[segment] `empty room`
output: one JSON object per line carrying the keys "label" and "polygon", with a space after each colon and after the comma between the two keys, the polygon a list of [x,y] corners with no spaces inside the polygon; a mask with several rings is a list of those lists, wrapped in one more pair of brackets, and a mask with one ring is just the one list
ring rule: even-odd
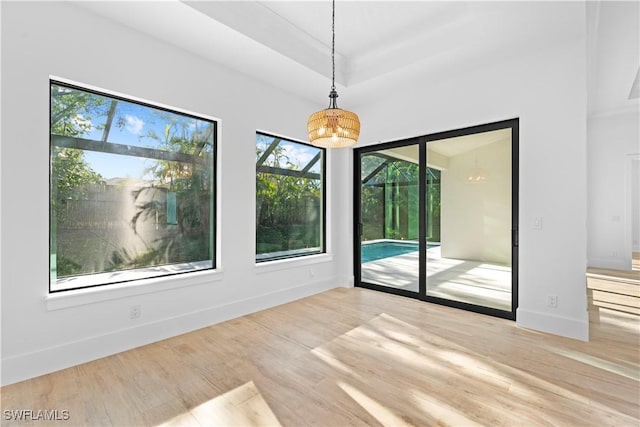
{"label": "empty room", "polygon": [[1,1],[0,174],[0,426],[394,426],[471,425],[638,426],[640,419],[640,3],[636,1],[147,1]]}

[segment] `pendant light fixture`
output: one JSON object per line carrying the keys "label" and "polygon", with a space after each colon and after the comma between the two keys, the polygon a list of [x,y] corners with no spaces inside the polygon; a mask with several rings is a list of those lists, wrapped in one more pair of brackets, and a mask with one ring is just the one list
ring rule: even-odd
{"label": "pendant light fixture", "polygon": [[479,149],[478,145],[476,142],[475,153],[475,162],[474,167],[469,173],[466,178],[466,183],[473,184],[484,183],[488,180],[488,176],[486,172],[483,168],[479,167],[478,155]]}
{"label": "pendant light fixture", "polygon": [[309,139],[312,145],[325,148],[341,148],[355,145],[359,136],[360,130],[360,123],[357,114],[337,107],[337,100],[338,96],[335,85],[335,0],[332,0],[332,83],[331,90],[329,94],[330,101],[329,108],[314,113],[309,117],[308,124],[308,131]]}

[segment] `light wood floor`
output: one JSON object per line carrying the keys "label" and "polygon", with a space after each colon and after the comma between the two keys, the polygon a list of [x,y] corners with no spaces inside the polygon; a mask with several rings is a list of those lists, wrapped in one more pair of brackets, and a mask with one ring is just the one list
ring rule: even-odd
{"label": "light wood floor", "polygon": [[[599,323],[591,324],[591,342],[586,343],[517,328],[513,322],[359,288],[338,289],[62,371],[2,388],[2,409],[69,410],[70,420],[57,425],[191,425],[195,426],[230,425],[346,426],[351,425],[473,425],[638,426],[640,422],[639,346],[640,328],[638,317],[602,309]],[[14,425],[3,414],[2,425]],[[35,421],[30,425],[56,425]]]}
{"label": "light wood floor", "polygon": [[613,270],[589,267],[587,270],[587,284],[590,307],[592,317],[597,318],[599,308],[603,307],[634,314],[640,315],[640,271],[636,269],[630,270]]}

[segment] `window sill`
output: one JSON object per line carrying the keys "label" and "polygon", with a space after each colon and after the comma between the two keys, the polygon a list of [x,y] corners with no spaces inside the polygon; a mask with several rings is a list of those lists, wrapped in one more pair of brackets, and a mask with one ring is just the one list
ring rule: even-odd
{"label": "window sill", "polygon": [[326,253],[322,254],[312,255],[307,256],[262,262],[255,264],[255,270],[257,274],[265,273],[293,268],[303,266],[329,262],[333,261],[333,255],[330,253]]}
{"label": "window sill", "polygon": [[129,282],[61,292],[50,294],[45,297],[46,309],[50,311],[56,310],[134,296],[176,289],[189,286],[201,285],[223,280],[223,271],[219,269],[168,276],[163,276],[154,278],[137,280]]}

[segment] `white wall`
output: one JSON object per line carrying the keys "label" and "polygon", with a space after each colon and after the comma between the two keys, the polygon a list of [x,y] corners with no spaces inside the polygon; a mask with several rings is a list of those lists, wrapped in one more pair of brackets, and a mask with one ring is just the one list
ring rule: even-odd
{"label": "white wall", "polygon": [[503,264],[511,264],[511,248],[511,139],[499,141],[477,148],[478,167],[485,171],[488,178],[486,182],[469,184],[466,179],[476,164],[476,149],[449,158],[448,169],[442,171],[441,180],[441,255],[446,258],[474,260]]}
{"label": "white wall", "polygon": [[[467,67],[458,74],[433,78],[429,76],[409,78],[410,70],[398,82],[398,87],[385,93],[381,105],[358,106],[362,124],[361,141],[366,144],[454,129],[512,118],[520,117],[520,163],[519,306],[517,312],[517,325],[584,340],[588,339],[588,320],[585,276],[586,262],[586,66],[585,48],[586,37],[584,4],[575,2],[575,40],[560,42],[545,50],[533,52],[515,52],[503,61],[480,67]],[[558,308],[547,307],[548,295],[558,295]],[[535,230],[533,226],[536,217],[543,217],[543,229]]]}
{"label": "white wall", "polygon": [[[282,267],[256,268],[254,264],[254,220],[255,129],[259,129],[303,139],[308,112],[321,108],[121,26],[64,3],[2,2],[2,122],[1,195],[2,385],[127,349],[353,281],[352,237],[352,208],[353,152],[348,149],[329,153],[329,229],[333,256],[321,257],[317,265],[305,260],[286,262]],[[88,291],[73,298],[47,300],[48,270],[48,82],[50,74],[221,119],[220,161],[221,271],[181,280],[176,278],[133,289]],[[520,116],[520,291],[518,325],[582,339],[589,336],[584,278],[586,251],[586,95],[584,37],[559,45],[547,51],[513,56],[491,66],[462,70],[460,74],[439,79],[401,80],[422,82],[384,94],[379,103],[357,107],[363,124],[362,143],[396,139]],[[130,304],[141,304],[142,316],[137,322],[127,319]],[[547,294],[558,294],[558,309],[546,308]],[[544,216],[544,230],[532,230],[533,218]],[[576,18],[584,26],[584,6],[576,3]]]}
{"label": "white wall", "polygon": [[[640,154],[640,119],[637,110],[622,114],[604,115],[590,117],[588,121],[588,173],[587,178],[588,190],[588,265],[593,267],[631,270],[632,230],[634,221],[638,221],[637,207],[634,216],[632,206],[633,197],[632,172],[632,154]],[[634,191],[638,192],[638,184],[636,180]]]}
{"label": "white wall", "polygon": [[[320,256],[317,264],[307,264],[310,259],[282,262],[280,266],[256,268],[254,262],[255,232],[255,130],[260,129],[300,139],[305,138],[307,114],[320,108],[146,36],[103,19],[67,3],[2,2],[2,155],[1,162],[2,242],[1,257],[2,303],[2,385],[73,365],[335,287],[349,282],[348,266],[338,263],[338,256]],[[221,271],[211,274],[179,276],[132,288],[114,289],[99,288],[69,297],[48,299],[48,219],[49,79],[52,75],[222,119],[219,145],[221,241]],[[142,315],[139,320],[128,320],[129,305],[140,304]],[[343,223],[329,229],[333,240],[351,224]],[[330,216],[343,211],[329,196]],[[329,154],[329,168],[344,167],[344,158],[334,165]],[[345,190],[339,188],[335,194],[343,199]]]}

